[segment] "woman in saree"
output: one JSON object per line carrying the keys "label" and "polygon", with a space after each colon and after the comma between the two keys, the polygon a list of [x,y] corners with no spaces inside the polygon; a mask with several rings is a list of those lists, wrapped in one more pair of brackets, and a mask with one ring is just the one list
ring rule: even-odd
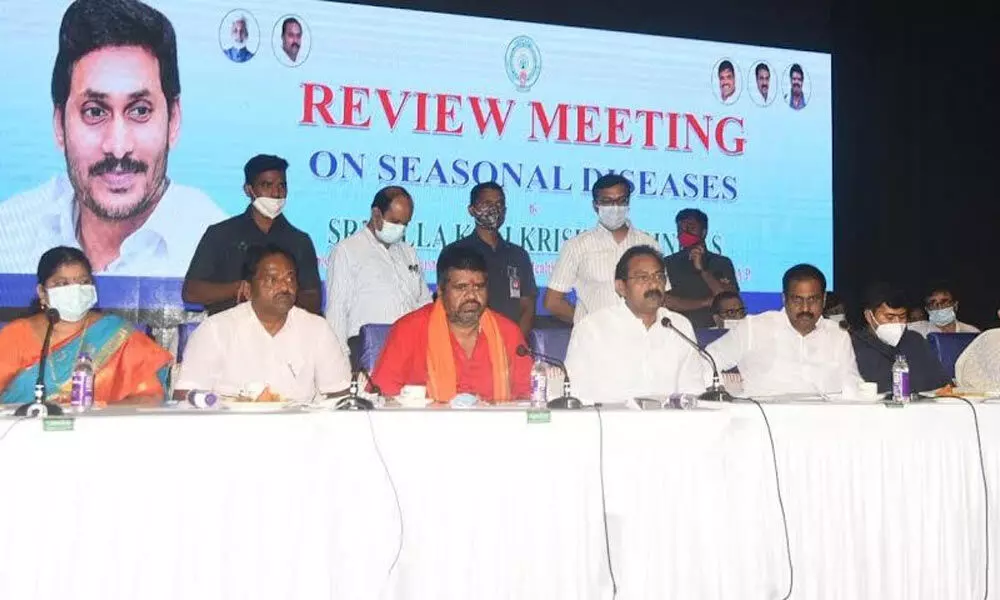
{"label": "woman in saree", "polygon": [[39,262],[37,272],[37,295],[41,310],[31,316],[13,321],[0,330],[0,403],[25,403],[33,400],[35,383],[38,377],[41,350],[47,326],[45,311],[51,308],[58,310],[59,319],[53,326],[49,355],[44,373],[47,401],[66,404],[70,399],[72,371],[81,354],[89,353],[94,371],[94,405],[155,404],[162,402],[165,396],[167,374],[172,356],[120,316],[99,313],[95,308],[97,297],[90,262],[80,250],[60,245],[45,252]]}

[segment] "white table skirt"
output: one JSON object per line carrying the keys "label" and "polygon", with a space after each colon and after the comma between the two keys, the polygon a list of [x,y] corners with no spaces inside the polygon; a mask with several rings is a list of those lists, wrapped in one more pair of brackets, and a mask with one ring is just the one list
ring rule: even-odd
{"label": "white table skirt", "polygon": [[[598,472],[598,420],[594,412],[554,413],[550,424],[527,424],[524,411],[378,411],[370,416],[399,493],[404,526],[402,554],[391,579],[386,577],[400,538],[396,505],[363,413],[207,414],[92,416],[77,419],[73,432],[44,432],[38,422],[20,422],[0,443],[0,600],[294,599],[506,600],[610,599]],[[881,406],[769,405],[790,532],[797,599],[969,599],[983,596],[983,495],[971,413],[964,404],[889,408]],[[604,411],[606,492],[612,555],[621,599],[781,599],[789,580],[768,442],[760,413],[750,404],[709,411]],[[999,519],[1000,407],[982,404],[980,411],[993,518]],[[997,589],[997,561],[993,559],[991,589]]]}

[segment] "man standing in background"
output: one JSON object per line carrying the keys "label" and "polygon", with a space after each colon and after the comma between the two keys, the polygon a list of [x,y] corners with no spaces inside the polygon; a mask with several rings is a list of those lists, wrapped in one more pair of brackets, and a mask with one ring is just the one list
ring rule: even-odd
{"label": "man standing in background", "polygon": [[721,292],[739,292],[733,263],[728,257],[708,252],[705,241],[708,230],[708,216],[698,209],[683,209],[675,216],[680,250],[666,258],[666,267],[671,287],[664,297],[664,306],[687,317],[694,328],[709,328],[715,325],[711,311],[713,298]]}
{"label": "man standing in background", "polygon": [[245,182],[243,188],[251,203],[243,213],[211,226],[204,233],[189,267],[182,290],[184,302],[203,304],[210,315],[230,308],[245,299],[242,272],[247,250],[251,247],[273,245],[281,248],[293,257],[297,266],[297,306],[319,315],[321,302],[320,281],[315,247],[307,234],[293,226],[282,213],[287,200],[287,161],[274,155],[256,155],[247,162],[244,168]]}
{"label": "man standing in background", "polygon": [[400,317],[431,302],[432,298],[415,250],[404,238],[406,229],[414,214],[414,201],[407,190],[398,186],[388,186],[378,191],[372,201],[370,219],[364,228],[337,244],[331,252],[328,265],[326,318],[344,348],[350,351],[352,361],[356,366],[360,354],[359,333],[361,326],[368,324],[392,324]]}
{"label": "man standing in background", "polygon": [[203,192],[173,182],[166,176],[169,151],[177,145],[181,126],[180,84],[174,28],[163,14],[136,0],[79,0],[68,7],[60,25],[58,50],[52,72],[51,87],[55,141],[65,157],[67,172],[34,189],[17,195],[0,204],[0,272],[33,273],[42,253],[55,245],[81,248],[97,272],[125,275],[178,276],[183,272],[206,226],[226,216]]}
{"label": "man standing in background", "polygon": [[535,311],[535,304],[538,293],[533,272],[533,267],[527,252],[520,246],[503,239],[498,232],[505,220],[506,210],[505,195],[502,187],[494,182],[484,182],[475,186],[470,194],[469,214],[475,219],[476,227],[472,234],[453,243],[452,245],[470,248],[480,253],[486,261],[488,272],[488,307],[518,324],[526,338],[532,327]]}
{"label": "man standing in background", "polygon": [[[599,223],[595,228],[577,235],[563,245],[551,276],[543,304],[556,318],[568,323],[578,323],[586,314],[622,302],[615,289],[614,275],[617,264],[624,252],[633,246],[648,245],[659,251],[659,245],[652,236],[633,227],[629,221],[629,203],[633,186],[629,180],[619,174],[608,174],[599,178],[592,187],[593,209],[597,213]],[[576,305],[570,304],[566,296],[571,289],[576,291]],[[670,290],[670,282],[666,281],[666,289]]]}

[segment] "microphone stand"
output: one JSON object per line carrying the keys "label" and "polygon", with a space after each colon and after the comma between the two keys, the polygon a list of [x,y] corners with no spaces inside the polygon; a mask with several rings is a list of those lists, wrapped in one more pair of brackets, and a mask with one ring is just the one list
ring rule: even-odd
{"label": "microphone stand", "polygon": [[519,356],[530,356],[550,365],[557,367],[562,373],[564,377],[563,384],[563,395],[547,402],[548,409],[571,409],[569,410],[581,409],[583,405],[582,401],[572,395],[570,378],[564,363],[556,358],[534,351],[522,344],[518,347],[516,351]]}
{"label": "microphone stand", "polygon": [[[335,406],[335,410],[371,410],[375,408],[374,405],[370,400],[363,398],[358,395],[360,390],[359,382],[360,376],[363,372],[370,383],[370,376],[365,369],[359,369],[353,375],[349,389],[349,395],[339,400]],[[380,395],[380,392],[376,387],[375,392]]]}
{"label": "microphone stand", "polygon": [[51,337],[53,332],[54,324],[59,321],[59,314],[57,310],[49,307],[45,312],[47,327],[40,355],[38,376],[34,388],[34,398],[32,402],[22,404],[15,411],[15,416],[31,418],[62,415],[63,411],[61,407],[54,403],[46,401],[46,387],[44,376],[49,354]]}
{"label": "microphone stand", "polygon": [[698,396],[699,400],[718,402],[733,402],[734,400],[732,396],[721,383],[719,372],[714,358],[697,343],[675,327],[667,316],[661,319],[661,324],[675,333],[688,344],[698,352],[700,356],[707,359],[712,368],[712,383],[703,393]]}

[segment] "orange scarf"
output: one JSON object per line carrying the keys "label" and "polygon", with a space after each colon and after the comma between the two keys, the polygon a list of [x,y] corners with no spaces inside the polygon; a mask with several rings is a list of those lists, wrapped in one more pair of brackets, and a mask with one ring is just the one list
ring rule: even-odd
{"label": "orange scarf", "polygon": [[[442,301],[438,299],[431,310],[428,332],[427,367],[428,375],[427,386],[428,396],[438,403],[449,403],[457,394],[457,375],[449,325]],[[480,320],[480,330],[486,337],[492,369],[493,395],[493,402],[510,402],[511,396],[508,356],[496,320],[491,310],[486,309]]]}

